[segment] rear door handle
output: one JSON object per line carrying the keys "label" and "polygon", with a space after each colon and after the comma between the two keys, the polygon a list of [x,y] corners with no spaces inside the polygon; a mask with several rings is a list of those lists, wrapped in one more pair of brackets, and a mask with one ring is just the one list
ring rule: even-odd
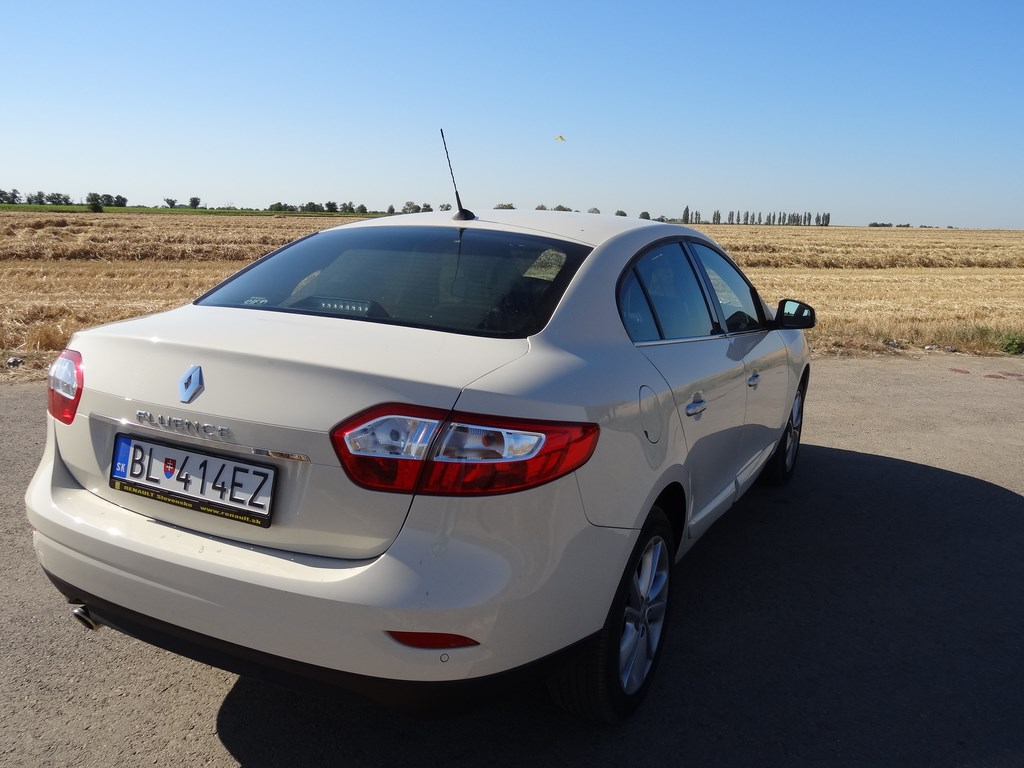
{"label": "rear door handle", "polygon": [[706,410],[708,404],[704,399],[696,400],[688,404],[685,409],[686,416],[696,416]]}
{"label": "rear door handle", "polygon": [[756,387],[760,380],[759,374],[756,371],[748,378],[747,383],[748,387]]}

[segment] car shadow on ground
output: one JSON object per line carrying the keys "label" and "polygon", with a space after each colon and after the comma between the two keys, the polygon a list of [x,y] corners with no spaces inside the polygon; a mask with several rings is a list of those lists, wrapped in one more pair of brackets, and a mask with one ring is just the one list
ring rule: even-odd
{"label": "car shadow on ground", "polygon": [[628,722],[608,730],[574,720],[551,705],[541,690],[527,689],[463,713],[436,717],[411,716],[346,696],[326,701],[242,677],[222,703],[217,727],[224,746],[244,766],[315,764],[378,765],[619,765],[650,761],[722,766],[866,765],[875,766],[1022,765],[1024,755],[1024,497],[971,477],[894,459],[805,444],[794,483],[781,490],[757,486],[703,537],[675,571],[673,629],[659,676],[643,708]]}

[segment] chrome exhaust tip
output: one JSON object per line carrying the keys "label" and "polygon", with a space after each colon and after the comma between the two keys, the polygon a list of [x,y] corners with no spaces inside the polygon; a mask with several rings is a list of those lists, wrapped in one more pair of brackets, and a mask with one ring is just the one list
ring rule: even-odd
{"label": "chrome exhaust tip", "polygon": [[71,613],[73,617],[87,629],[95,631],[99,629],[100,625],[93,619],[87,607],[83,605],[81,605],[72,609]]}

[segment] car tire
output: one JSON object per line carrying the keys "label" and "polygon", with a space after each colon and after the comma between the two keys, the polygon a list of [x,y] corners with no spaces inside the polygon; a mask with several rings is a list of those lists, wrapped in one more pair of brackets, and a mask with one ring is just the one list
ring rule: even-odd
{"label": "car tire", "polygon": [[606,723],[617,722],[632,713],[644,698],[654,677],[666,640],[669,621],[669,589],[675,553],[672,529],[664,513],[655,506],[649,515],[627,564],[601,631],[584,643],[548,681],[548,690],[556,704],[585,719]]}
{"label": "car tire", "polygon": [[781,486],[789,482],[795,470],[799,451],[803,425],[804,393],[803,388],[798,388],[793,402],[785,429],[773,454],[766,465],[762,476],[771,485]]}

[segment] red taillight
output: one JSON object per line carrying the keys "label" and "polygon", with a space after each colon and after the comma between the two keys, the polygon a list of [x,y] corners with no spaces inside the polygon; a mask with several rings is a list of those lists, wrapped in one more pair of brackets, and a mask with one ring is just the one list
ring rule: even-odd
{"label": "red taillight", "polygon": [[336,452],[350,478],[359,485],[374,490],[410,493],[414,492],[428,452],[440,425],[447,415],[446,411],[402,405],[381,405],[358,414],[334,429],[331,438]]}
{"label": "red taillight", "polygon": [[363,487],[384,491],[438,495],[485,495],[512,492],[541,485],[569,473],[583,465],[593,453],[599,433],[597,424],[532,421],[446,411],[389,403],[367,410],[336,427],[330,435],[339,459],[352,480]]}
{"label": "red taillight", "polygon": [[65,424],[71,424],[75,417],[81,398],[84,380],[82,358],[79,352],[70,349],[64,351],[51,365],[48,376],[48,412],[59,421]]}

